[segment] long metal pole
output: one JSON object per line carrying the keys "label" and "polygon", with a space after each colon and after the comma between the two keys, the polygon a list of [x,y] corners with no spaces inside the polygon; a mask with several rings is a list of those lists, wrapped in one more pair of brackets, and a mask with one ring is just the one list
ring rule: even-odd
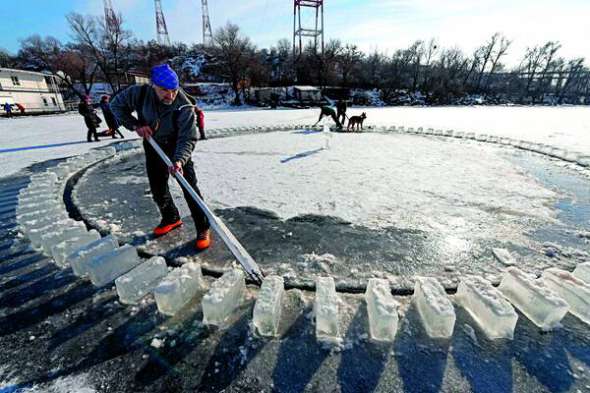
{"label": "long metal pole", "polygon": [[[249,276],[258,284],[262,284],[264,277],[260,269],[254,260],[226,226],[209,208],[199,196],[181,173],[175,172],[174,174],[177,180],[191,196],[208,218],[211,227],[221,238],[225,244],[238,261]],[[173,165],[169,158],[152,137],[146,138],[148,142],[168,167]]]}

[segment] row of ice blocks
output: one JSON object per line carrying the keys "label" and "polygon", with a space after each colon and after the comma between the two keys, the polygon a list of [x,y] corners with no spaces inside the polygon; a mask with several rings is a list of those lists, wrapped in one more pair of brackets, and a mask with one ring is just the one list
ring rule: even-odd
{"label": "row of ice blocks", "polygon": [[536,325],[545,330],[551,329],[558,325],[568,311],[569,306],[563,299],[545,285],[533,275],[529,275],[514,267],[509,267],[505,272],[502,280],[498,288],[506,298]]}

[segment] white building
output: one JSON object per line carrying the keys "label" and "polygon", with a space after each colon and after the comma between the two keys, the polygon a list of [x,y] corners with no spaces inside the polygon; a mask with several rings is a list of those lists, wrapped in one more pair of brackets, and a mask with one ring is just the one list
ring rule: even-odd
{"label": "white building", "polygon": [[0,113],[4,113],[3,105],[7,102],[13,106],[13,113],[20,113],[16,103],[25,108],[25,113],[62,112],[66,110],[65,105],[57,83],[56,77],[42,73],[22,70],[4,68],[0,68]]}

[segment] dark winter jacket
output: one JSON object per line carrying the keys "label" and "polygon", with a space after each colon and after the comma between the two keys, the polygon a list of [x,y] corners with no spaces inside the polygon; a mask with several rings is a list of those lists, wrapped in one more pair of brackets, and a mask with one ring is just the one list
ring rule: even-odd
{"label": "dark winter jacket", "polygon": [[154,131],[154,138],[158,143],[169,144],[172,140],[176,143],[175,155],[171,158],[174,162],[179,161],[184,165],[190,158],[197,142],[197,131],[194,112],[192,104],[183,92],[179,92],[174,102],[170,106],[161,103],[152,87],[148,87],[142,107],[138,108],[142,85],[136,85],[128,88],[118,94],[110,103],[111,109],[118,121],[129,130],[133,130],[140,125],[140,121],[131,114],[135,111],[141,112],[143,119]]}
{"label": "dark winter jacket", "polygon": [[322,106],[321,109],[321,113],[326,116],[336,116],[336,113],[333,108],[332,108],[328,106]]}
{"label": "dark winter jacket", "polygon": [[119,128],[119,126],[116,118],[112,111],[108,102],[104,101],[100,103],[100,107],[102,111],[103,115],[104,118],[109,129],[115,130]]}
{"label": "dark winter jacket", "polygon": [[96,113],[96,111],[92,105],[85,102],[80,102],[78,107],[78,111],[84,118],[85,123],[88,128],[96,128],[101,124],[101,120]]}
{"label": "dark winter jacket", "polygon": [[12,109],[11,104],[7,103],[6,102],[3,106],[6,113],[11,113],[12,111]]}

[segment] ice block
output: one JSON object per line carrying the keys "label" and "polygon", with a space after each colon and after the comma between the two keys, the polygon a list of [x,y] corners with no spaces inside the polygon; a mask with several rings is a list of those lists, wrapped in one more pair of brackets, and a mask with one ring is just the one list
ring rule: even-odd
{"label": "ice block", "polygon": [[378,341],[393,341],[397,332],[398,322],[398,316],[397,311],[399,304],[392,296],[390,287],[388,281],[383,279],[371,278],[368,282],[367,288],[365,294],[365,299],[367,307],[369,322],[369,327],[371,338]]}
{"label": "ice block", "polygon": [[88,244],[67,257],[66,263],[69,263],[72,268],[75,275],[79,277],[87,276],[88,272],[88,264],[92,259],[112,252],[119,247],[118,241],[114,236],[111,235]]}
{"label": "ice block", "polygon": [[478,276],[466,276],[460,282],[456,296],[456,300],[462,307],[466,309],[489,339],[506,338],[512,339],[518,316],[514,309],[504,297],[501,292],[494,288],[490,282]]}
{"label": "ice block", "polygon": [[492,248],[492,252],[496,259],[503,264],[507,266],[511,266],[516,264],[516,260],[513,256],[508,250],[501,248]]}
{"label": "ice block", "polygon": [[95,286],[101,287],[113,282],[117,278],[139,265],[143,261],[139,258],[136,248],[130,245],[125,245],[109,253],[91,259],[87,265],[87,269],[90,279]]}
{"label": "ice block", "polygon": [[573,273],[574,276],[584,281],[588,284],[590,284],[590,262],[584,262],[586,263],[581,263],[577,265]]}
{"label": "ice block", "polygon": [[68,221],[68,225],[55,230],[55,227],[52,232],[47,232],[41,236],[41,245],[45,254],[49,256],[51,255],[51,248],[54,245],[70,238],[78,237],[87,232],[86,226],[83,222],[77,221],[72,220],[72,222]]}
{"label": "ice block", "polygon": [[334,281],[332,277],[318,277],[316,280],[316,292],[315,297],[314,310],[316,325],[316,338],[320,341],[332,341],[340,339],[338,297],[336,293]]}
{"label": "ice block", "polygon": [[175,314],[191,300],[199,291],[203,290],[203,283],[200,265],[193,263],[187,263],[182,266],[171,271],[158,285],[154,290],[154,294],[158,309],[163,314],[171,316]]}
{"label": "ice block", "polygon": [[590,285],[576,277],[567,271],[555,268],[549,268],[544,271],[542,275],[542,280],[548,287],[552,289],[569,304],[569,312],[577,317],[585,323],[590,324]]}
{"label": "ice block", "polygon": [[450,338],[453,333],[456,317],[454,308],[442,285],[435,278],[417,277],[414,290],[414,301],[426,332],[430,337],[437,338]]}
{"label": "ice block", "polygon": [[42,210],[60,207],[60,206],[56,200],[47,198],[43,202],[35,203],[29,203],[17,206],[16,211],[17,215],[23,215],[23,214],[36,212]]}
{"label": "ice block", "polygon": [[168,273],[168,270],[164,258],[160,257],[153,257],[141,264],[122,276],[118,277],[115,281],[117,291],[120,301],[125,304],[136,304],[143,297],[153,290]]}
{"label": "ice block", "polygon": [[90,230],[90,231],[83,233],[76,237],[72,237],[54,245],[51,249],[51,253],[56,264],[61,268],[70,267],[66,260],[69,255],[88,244],[100,239],[100,234],[95,230]]}
{"label": "ice block", "polygon": [[282,306],[282,301],[284,294],[284,282],[282,277],[278,276],[269,276],[265,278],[258,294],[258,298],[255,305],[253,313],[253,324],[260,335],[265,336],[277,336]]}
{"label": "ice block", "polygon": [[25,232],[30,241],[33,247],[37,249],[42,249],[42,236],[49,234],[54,232],[56,227],[60,227],[67,228],[65,227],[75,226],[76,221],[68,218],[64,218],[59,216],[54,216],[50,218],[56,219],[52,221],[44,220],[39,220],[35,222],[35,226]]}
{"label": "ice block", "polygon": [[542,281],[536,280],[535,276],[527,274],[514,267],[510,267],[505,272],[502,280],[498,288],[511,303],[515,306],[536,325],[545,330],[549,330],[557,326],[568,310],[568,304],[554,292],[545,286]]}
{"label": "ice block", "polygon": [[223,274],[221,278],[215,281],[211,286],[210,290],[205,295],[202,300],[203,318],[204,324],[221,326],[225,320],[232,314],[242,301],[245,289],[245,280],[242,270],[233,269]]}
{"label": "ice block", "polygon": [[20,227],[24,233],[28,236],[30,231],[34,229],[39,229],[47,226],[51,224],[55,224],[59,221],[67,220],[68,218],[67,214],[65,210],[57,209],[51,209],[42,211],[37,214],[24,216],[18,221]]}

